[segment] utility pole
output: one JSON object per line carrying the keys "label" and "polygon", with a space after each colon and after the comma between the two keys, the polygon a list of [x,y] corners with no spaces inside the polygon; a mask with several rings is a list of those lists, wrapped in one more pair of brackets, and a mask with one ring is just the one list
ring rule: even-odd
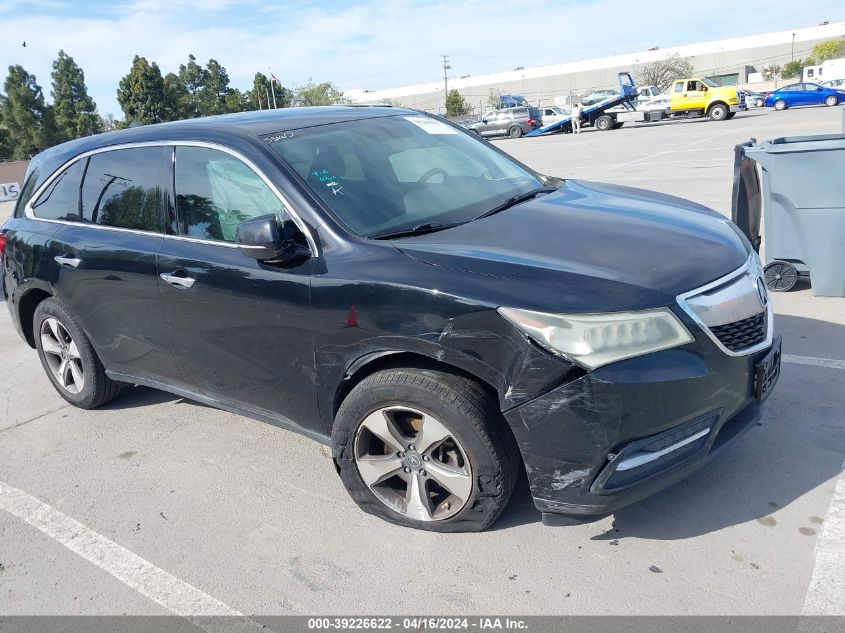
{"label": "utility pole", "polygon": [[445,101],[448,95],[448,78],[447,71],[451,69],[451,67],[448,62],[449,62],[447,54],[442,54],[443,71],[444,85],[444,108],[445,106]]}
{"label": "utility pole", "polygon": [[792,33],[792,44],[791,61],[794,61],[794,45],[796,33]]}

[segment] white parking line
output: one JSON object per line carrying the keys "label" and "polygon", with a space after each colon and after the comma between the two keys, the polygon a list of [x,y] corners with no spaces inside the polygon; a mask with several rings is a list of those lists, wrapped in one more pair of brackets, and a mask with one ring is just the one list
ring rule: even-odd
{"label": "white parking line", "polygon": [[243,616],[239,612],[193,586],[179,579],[45,503],[12,486],[0,481],[0,508],[23,520],[72,551],[110,574],[133,589],[179,616]]}
{"label": "white parking line", "polygon": [[792,355],[783,355],[782,358],[783,362],[823,367],[835,369],[845,369],[845,360],[832,359]]}
{"label": "white parking line", "polygon": [[[822,532],[817,540],[815,548],[815,564],[802,611],[802,615],[845,615],[845,476],[840,475],[824,521]],[[842,467],[845,472],[845,462]]]}

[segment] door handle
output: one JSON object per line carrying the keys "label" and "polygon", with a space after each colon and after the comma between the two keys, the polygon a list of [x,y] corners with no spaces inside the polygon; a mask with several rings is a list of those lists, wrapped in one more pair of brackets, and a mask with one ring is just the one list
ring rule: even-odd
{"label": "door handle", "polygon": [[67,268],[78,268],[82,261],[80,258],[71,257],[62,255],[63,256],[55,256],[54,261],[60,265]]}
{"label": "door handle", "polygon": [[160,274],[160,278],[172,286],[178,288],[191,289],[197,281],[193,278],[188,277],[182,272],[181,275],[175,273],[182,271],[173,271],[175,272],[170,274],[164,273]]}

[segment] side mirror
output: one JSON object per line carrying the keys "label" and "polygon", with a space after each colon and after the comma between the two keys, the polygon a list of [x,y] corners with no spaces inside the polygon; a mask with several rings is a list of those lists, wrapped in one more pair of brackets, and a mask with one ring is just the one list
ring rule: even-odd
{"label": "side mirror", "polygon": [[312,255],[309,248],[298,243],[293,238],[297,230],[293,222],[287,222],[281,227],[277,215],[267,215],[243,222],[237,226],[235,239],[238,250],[245,255],[262,262],[287,263],[302,259],[306,259]]}

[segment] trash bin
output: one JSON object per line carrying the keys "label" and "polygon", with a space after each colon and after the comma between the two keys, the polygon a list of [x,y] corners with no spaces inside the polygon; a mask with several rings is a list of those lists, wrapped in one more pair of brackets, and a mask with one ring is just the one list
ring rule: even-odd
{"label": "trash bin", "polygon": [[[766,283],[771,290],[784,291],[792,288],[799,277],[809,275],[814,296],[845,297],[845,134],[777,138],[757,144],[754,139],[736,146],[732,207],[732,219],[747,236],[756,250],[760,250],[762,226]],[[754,162],[762,167],[763,181],[761,190]]]}

